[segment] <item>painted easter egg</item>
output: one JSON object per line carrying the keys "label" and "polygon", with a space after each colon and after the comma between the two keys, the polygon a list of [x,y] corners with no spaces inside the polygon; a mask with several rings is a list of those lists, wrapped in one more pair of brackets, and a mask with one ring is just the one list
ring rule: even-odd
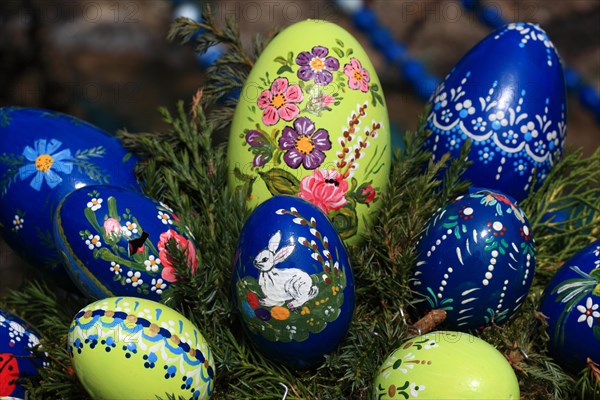
{"label": "painted easter egg", "polygon": [[73,192],[59,203],[55,218],[54,235],[70,276],[81,291],[94,299],[120,295],[127,295],[158,300],[166,297],[171,283],[176,281],[175,268],[167,244],[172,239],[187,255],[189,267],[195,271],[197,264],[196,248],[190,231],[178,218],[168,206],[142,194],[119,187],[103,185],[90,185]]}
{"label": "painted easter egg", "polygon": [[461,148],[468,138],[473,144],[468,159],[473,162],[463,176],[477,186],[486,187],[504,192],[519,201],[526,197],[535,179],[537,186],[543,182],[553,165],[561,159],[566,135],[566,111],[565,84],[560,59],[552,43],[546,34],[539,26],[526,23],[513,23],[487,36],[458,62],[430,99],[430,111],[424,128],[432,132],[424,146],[433,152],[433,156],[436,160],[449,151],[455,158],[459,156]]}
{"label": "painted easter egg", "polygon": [[578,372],[584,368],[588,357],[596,362],[600,361],[600,239],[582,250],[565,263],[556,273],[545,289],[540,308],[541,312],[547,317],[548,326],[547,331],[550,337],[549,346],[552,355],[561,366],[574,372]]}
{"label": "painted easter egg", "polygon": [[275,37],[257,60],[242,90],[232,124],[228,147],[229,187],[245,197],[251,206],[255,206],[274,195],[289,195],[298,196],[316,205],[328,216],[342,238],[349,244],[358,242],[367,222],[380,205],[379,196],[386,189],[391,161],[391,143],[387,109],[380,82],[367,55],[355,38],[339,26],[326,21],[306,20],[289,26]]}
{"label": "painted easter egg", "polygon": [[90,184],[116,184],[123,187],[138,188],[133,169],[138,159],[123,148],[118,140],[96,127],[71,116],[41,109],[6,107],[0,109],[0,228],[2,236],[15,252],[35,266],[41,266],[55,275],[62,273],[62,267],[56,267],[61,261],[59,253],[55,247],[52,232],[52,218],[59,201],[72,191]]}
{"label": "painted easter egg", "polygon": [[241,233],[234,260],[233,281],[234,295],[244,328],[253,343],[267,356],[292,368],[300,369],[313,367],[322,361],[324,355],[333,351],[345,336],[350,324],[354,308],[354,282],[349,260],[344,244],[328,219],[317,207],[302,199],[292,196],[274,196],[257,207],[246,222]]}
{"label": "painted easter egg", "polygon": [[162,304],[150,300],[132,297],[113,297],[94,302],[78,312],[70,326],[68,336],[68,349],[76,375],[90,396],[95,399],[144,399],[165,398],[172,394],[175,398],[198,399],[208,399],[213,391],[215,368],[212,352],[201,332],[186,318],[176,311]]}
{"label": "painted easter egg", "polygon": [[418,244],[419,255],[409,284],[418,300],[418,305],[423,312],[433,309],[443,309],[448,314],[444,325],[454,330],[464,330],[483,327],[490,324],[503,324],[519,309],[525,299],[533,278],[535,265],[535,250],[531,227],[524,212],[509,198],[498,192],[481,189],[459,197],[436,212],[423,229]]}
{"label": "painted easter egg", "polygon": [[445,331],[438,331],[413,338],[406,342],[386,359],[380,368],[373,387],[373,400],[402,400],[411,399],[428,400],[481,399],[518,400],[520,395],[518,380],[511,366],[501,353],[490,344],[474,336],[464,333]]}
{"label": "painted easter egg", "polygon": [[40,359],[33,358],[34,354],[32,349],[39,344],[40,336],[25,322],[11,313],[0,309],[0,398],[10,397],[14,398],[23,399],[26,397],[25,389],[15,380],[38,375],[38,368],[48,365]]}

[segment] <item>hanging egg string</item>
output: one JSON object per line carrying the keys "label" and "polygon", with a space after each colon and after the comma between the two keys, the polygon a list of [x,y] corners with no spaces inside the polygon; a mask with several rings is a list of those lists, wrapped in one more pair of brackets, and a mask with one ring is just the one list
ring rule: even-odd
{"label": "hanging egg string", "polygon": [[[361,0],[353,1],[336,0],[335,3],[345,12],[350,15],[355,26],[360,30],[367,33],[374,47],[384,54],[387,61],[391,62],[398,67],[406,80],[412,87],[415,93],[422,99],[427,101],[436,88],[440,80],[428,73],[422,63],[410,56],[405,46],[393,38],[390,31],[381,24],[373,10]],[[583,106],[591,111],[600,123],[600,95],[593,86],[589,84],[573,69],[563,64],[567,89],[576,95]],[[506,25],[507,21],[503,19],[498,9],[483,4],[478,0],[462,0],[463,7],[468,10],[474,12],[486,26],[496,29]]]}
{"label": "hanging egg string", "polygon": [[[575,70],[563,64],[564,74],[567,90],[576,95],[583,106],[591,111],[600,123],[600,95],[593,85],[587,83],[583,77]],[[480,0],[462,0],[463,7],[468,10],[475,13],[484,24],[493,29],[497,29],[507,24],[507,22],[502,16],[498,8],[483,4]]]}

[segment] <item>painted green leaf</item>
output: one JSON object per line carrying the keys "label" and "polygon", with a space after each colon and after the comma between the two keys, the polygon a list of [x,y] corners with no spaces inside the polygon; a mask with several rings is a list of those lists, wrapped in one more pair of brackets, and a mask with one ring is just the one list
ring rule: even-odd
{"label": "painted green leaf", "polygon": [[116,199],[112,196],[110,196],[107,200],[108,209],[110,217],[115,219],[118,221],[122,220],[121,219],[119,215],[117,210]]}
{"label": "painted green leaf", "polygon": [[84,211],[84,214],[89,223],[92,225],[97,232],[101,233],[103,232],[97,220],[95,212],[90,208],[86,207]]}
{"label": "painted green leaf", "polygon": [[282,65],[277,71],[277,73],[278,75],[284,73],[284,72],[288,72],[292,73],[293,71],[290,66],[286,65]]}
{"label": "painted green leaf", "polygon": [[342,239],[346,239],[354,236],[357,232],[358,223],[358,219],[354,204],[349,202],[346,206],[338,210],[333,214],[332,219],[333,224]]}
{"label": "painted green leaf", "polygon": [[289,172],[279,168],[274,168],[266,172],[259,172],[260,176],[266,184],[267,188],[272,195],[297,195],[300,191],[299,187],[300,183],[296,177]]}
{"label": "painted green leaf", "polygon": [[344,51],[337,47],[333,47],[332,50],[341,58],[345,56],[345,55]]}

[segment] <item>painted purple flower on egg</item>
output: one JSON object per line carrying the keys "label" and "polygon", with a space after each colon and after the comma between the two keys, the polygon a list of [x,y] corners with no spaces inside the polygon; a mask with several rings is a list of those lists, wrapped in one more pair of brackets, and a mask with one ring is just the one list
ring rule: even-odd
{"label": "painted purple flower on egg", "polygon": [[324,86],[330,83],[333,78],[331,71],[337,71],[339,68],[339,63],[337,59],[328,55],[329,51],[326,47],[320,46],[316,46],[312,48],[311,52],[306,51],[299,53],[296,59],[296,62],[300,67],[296,75],[302,80],[307,81],[314,78],[315,85]]}
{"label": "painted purple flower on egg", "polygon": [[245,136],[245,139],[254,155],[253,162],[253,167],[259,167],[263,165],[269,161],[272,157],[272,153],[271,146],[268,139],[266,138],[264,134],[256,130],[248,130]]}
{"label": "painted purple flower on egg", "polygon": [[292,168],[298,168],[301,162],[306,169],[312,170],[320,166],[326,157],[323,151],[331,149],[331,144],[327,130],[323,129],[316,130],[314,123],[308,117],[301,117],[296,119],[293,123],[294,127],[286,126],[283,130],[282,135],[279,139],[279,145],[282,150],[287,150],[283,158],[287,165]]}

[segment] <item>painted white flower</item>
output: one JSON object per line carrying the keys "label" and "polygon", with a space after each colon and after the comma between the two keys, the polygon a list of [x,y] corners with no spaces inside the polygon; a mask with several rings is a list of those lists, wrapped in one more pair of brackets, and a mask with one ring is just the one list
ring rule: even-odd
{"label": "painted white flower", "polygon": [[466,100],[455,105],[456,112],[457,111],[458,111],[461,118],[464,118],[469,115],[472,115],[476,112],[475,107],[473,107],[472,101],[467,99],[468,100]]}
{"label": "painted white flower", "polygon": [[597,246],[595,250],[594,249],[594,254],[596,257],[600,256],[600,246]]}
{"label": "painted white flower", "polygon": [[492,129],[497,130],[507,126],[509,122],[504,111],[500,110],[493,113],[488,117],[489,119],[492,123],[491,125]]}
{"label": "painted white flower", "polygon": [[430,349],[439,347],[439,345],[434,341],[436,340],[431,340],[422,346],[426,350],[430,350]]}
{"label": "painted white flower", "polygon": [[415,383],[410,383],[409,389],[412,396],[416,398],[417,396],[418,398],[418,392],[425,390],[425,385],[418,385]]}
{"label": "painted white flower", "polygon": [[9,336],[13,339],[20,341],[21,339],[25,334],[25,328],[21,325],[18,323],[14,321],[10,321],[9,324]]}
{"label": "painted white flower", "polygon": [[160,295],[167,286],[166,283],[164,283],[163,279],[155,279],[153,278],[151,282],[151,291],[156,291],[156,293]]}
{"label": "painted white flower", "polygon": [[110,270],[116,274],[114,275],[121,275],[119,274],[123,271],[122,270],[121,266],[117,263],[113,261],[111,264]]}
{"label": "painted white flower", "polygon": [[440,93],[442,94],[437,95],[433,103],[440,104],[441,107],[446,107],[448,102],[447,101],[447,93],[445,92]]}
{"label": "painted white flower", "polygon": [[100,235],[92,235],[90,234],[85,242],[85,243],[91,251],[92,250],[95,248],[97,248],[101,247]]}
{"label": "painted white flower", "polygon": [[128,278],[126,280],[127,283],[131,283],[133,287],[136,287],[144,283],[142,279],[140,279],[141,275],[142,274],[138,271],[134,272],[130,270],[127,274]]}
{"label": "painted white flower", "polygon": [[171,216],[168,214],[161,211],[158,211],[157,219],[158,218],[164,224],[172,224]]}
{"label": "painted white flower", "polygon": [[102,205],[103,199],[101,198],[93,198],[87,203],[87,207],[91,209],[92,211],[96,211],[101,208],[101,203]]}
{"label": "painted white flower", "polygon": [[23,227],[24,219],[19,216],[20,215],[15,215],[13,221],[14,229],[17,230],[21,229]]}
{"label": "painted white flower", "polygon": [[159,266],[161,263],[160,259],[156,258],[154,255],[150,255],[148,259],[144,261],[145,266],[147,271],[158,272],[159,268]]}
{"label": "painted white flower", "polygon": [[32,348],[38,345],[39,343],[39,338],[35,335],[30,333],[28,339],[28,347]]}
{"label": "painted white flower", "polygon": [[126,236],[130,237],[133,235],[131,234],[136,234],[138,233],[137,224],[127,220],[123,226],[123,232]]}
{"label": "painted white flower", "polygon": [[594,304],[592,298],[588,297],[586,301],[586,306],[578,305],[577,310],[583,314],[578,317],[577,322],[587,322],[588,327],[592,328],[594,320],[595,319],[600,317],[600,312],[595,310],[599,309],[599,304]]}

